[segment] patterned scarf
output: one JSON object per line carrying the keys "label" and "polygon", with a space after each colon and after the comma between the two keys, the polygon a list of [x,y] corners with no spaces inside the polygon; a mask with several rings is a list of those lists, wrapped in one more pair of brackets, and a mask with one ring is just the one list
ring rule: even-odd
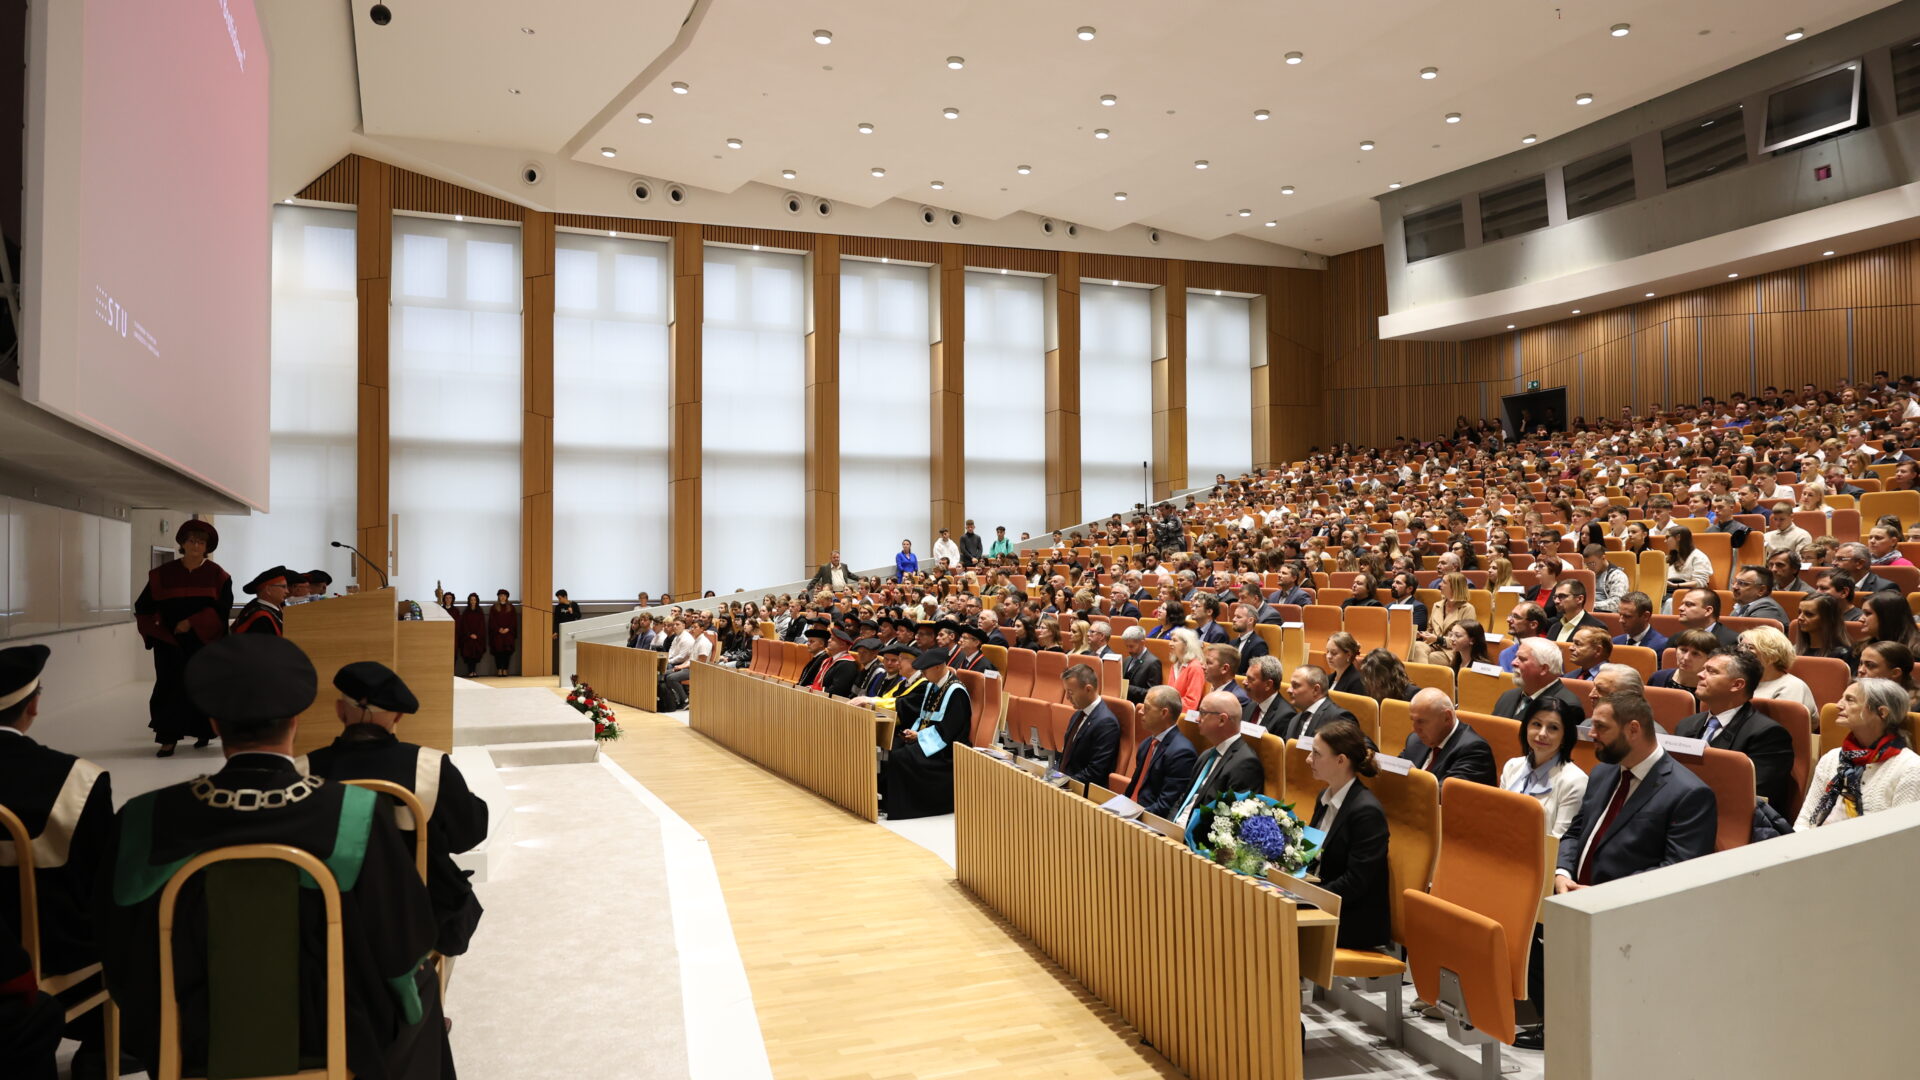
{"label": "patterned scarf", "polygon": [[1897,730],[1885,732],[1872,747],[1860,747],[1852,733],[1848,734],[1839,753],[1839,766],[1835,775],[1821,795],[1811,819],[1816,826],[1825,822],[1838,800],[1844,796],[1854,817],[1864,813],[1862,798],[1862,783],[1866,767],[1890,759],[1907,747],[1904,737]]}

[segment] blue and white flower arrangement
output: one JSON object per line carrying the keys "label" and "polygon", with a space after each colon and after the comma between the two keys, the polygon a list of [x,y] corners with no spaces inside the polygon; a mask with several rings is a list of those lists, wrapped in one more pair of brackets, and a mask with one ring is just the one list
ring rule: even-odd
{"label": "blue and white flower arrangement", "polygon": [[1318,844],[1308,836],[1307,828],[1294,813],[1292,804],[1284,804],[1262,793],[1229,793],[1195,810],[1188,824],[1187,843],[1193,851],[1235,872],[1256,877],[1264,876],[1269,866],[1275,866],[1292,875],[1310,864],[1318,853]]}

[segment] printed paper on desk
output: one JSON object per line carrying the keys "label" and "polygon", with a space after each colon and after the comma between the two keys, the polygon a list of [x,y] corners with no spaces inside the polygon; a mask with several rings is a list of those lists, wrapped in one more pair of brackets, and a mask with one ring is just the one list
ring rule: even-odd
{"label": "printed paper on desk", "polygon": [[1413,766],[1407,759],[1382,753],[1375,753],[1374,758],[1375,765],[1382,771],[1404,776],[1409,775]]}
{"label": "printed paper on desk", "polygon": [[1257,723],[1242,721],[1240,725],[1240,734],[1245,737],[1256,739],[1264,737],[1269,733],[1266,728]]}
{"label": "printed paper on desk", "polygon": [[1184,715],[1187,720],[1192,723],[1198,724],[1200,715],[1199,710],[1187,710]]}
{"label": "printed paper on desk", "polygon": [[1663,750],[1669,753],[1703,758],[1707,743],[1705,739],[1687,738],[1662,732],[1659,735],[1659,741]]}
{"label": "printed paper on desk", "polygon": [[1113,813],[1121,818],[1130,819],[1139,817],[1145,810],[1138,803],[1123,795],[1116,795],[1100,805],[1100,809]]}
{"label": "printed paper on desk", "polygon": [[1485,635],[1485,640],[1490,643],[1499,643],[1505,640],[1504,635],[1493,633],[1489,633]]}
{"label": "printed paper on desk", "polygon": [[1497,664],[1485,662],[1475,662],[1471,665],[1471,669],[1474,673],[1498,678],[1506,674]]}

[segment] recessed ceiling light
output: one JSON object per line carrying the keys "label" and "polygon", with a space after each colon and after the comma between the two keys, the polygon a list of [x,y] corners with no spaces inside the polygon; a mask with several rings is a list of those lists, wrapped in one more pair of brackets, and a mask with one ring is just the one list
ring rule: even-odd
{"label": "recessed ceiling light", "polygon": [[792,169],[783,169],[780,174],[784,179],[791,180],[797,178],[797,172]]}
{"label": "recessed ceiling light", "polygon": [[1269,119],[1271,115],[1271,111],[1267,109],[1263,108],[1254,111],[1253,118],[1258,121],[1263,121]]}
{"label": "recessed ceiling light", "polygon": [[1630,24],[1624,23],[1617,23],[1612,26],[1609,31],[1610,35],[1617,38],[1627,36],[1631,29]]}
{"label": "recessed ceiling light", "polygon": [[607,234],[609,237],[613,237],[617,236],[617,230],[608,230]]}
{"label": "recessed ceiling light", "polygon": [[652,114],[648,113],[638,113],[635,117],[637,123],[644,125],[649,125],[654,122],[654,118]]}
{"label": "recessed ceiling light", "polygon": [[1537,135],[1530,133],[1522,137],[1521,142],[1525,145],[1531,145],[1537,141]]}
{"label": "recessed ceiling light", "polygon": [[1516,328],[1516,324],[1507,324],[1505,329],[1512,330]]}
{"label": "recessed ceiling light", "polygon": [[864,135],[873,133],[875,129],[874,125],[869,122],[860,122],[857,126],[857,131]]}
{"label": "recessed ceiling light", "polygon": [[1399,182],[1392,182],[1388,185],[1390,190],[1396,190],[1398,189],[1403,185]]}
{"label": "recessed ceiling light", "polygon": [[1304,54],[1298,51],[1292,51],[1285,54],[1284,59],[1287,64],[1292,65],[1297,65],[1303,62],[1304,58]]}
{"label": "recessed ceiling light", "polygon": [[1091,26],[1081,26],[1076,31],[1076,35],[1080,41],[1090,41],[1094,39],[1096,35],[1096,29]]}
{"label": "recessed ceiling light", "polygon": [[1575,104],[1583,106],[1593,103],[1594,97],[1591,93],[1586,92],[1582,92],[1575,95],[1574,100]]}
{"label": "recessed ceiling light", "polygon": [[1277,227],[1278,223],[1277,220],[1269,220],[1263,224],[1269,228]]}
{"label": "recessed ceiling light", "polygon": [[1120,284],[1117,279],[1110,279],[1110,285],[1117,288]]}
{"label": "recessed ceiling light", "polygon": [[1096,130],[1093,134],[1096,139],[1103,140],[1108,139],[1111,133],[1109,129],[1101,128]]}
{"label": "recessed ceiling light", "polygon": [[931,181],[930,184],[931,189],[936,190],[944,190],[944,181],[936,179]]}
{"label": "recessed ceiling light", "polygon": [[1252,212],[1249,208],[1242,208],[1237,212],[1239,217],[1250,217]]}
{"label": "recessed ceiling light", "polygon": [[1802,39],[1805,35],[1804,28],[1794,28],[1784,35],[1784,39],[1790,42]]}
{"label": "recessed ceiling light", "polygon": [[1359,145],[1360,149],[1364,151],[1370,151],[1374,149],[1376,145],[1374,141],[1370,140],[1362,140]]}
{"label": "recessed ceiling light", "polygon": [[1829,257],[1833,256],[1837,253],[1832,250],[1822,251],[1822,257]]}
{"label": "recessed ceiling light", "polygon": [[832,43],[833,37],[832,32],[822,29],[813,31],[813,40],[820,45],[826,45]]}
{"label": "recessed ceiling light", "polygon": [[947,107],[942,110],[943,117],[950,120],[959,118],[960,114],[959,110],[954,107]]}
{"label": "recessed ceiling light", "polygon": [[1420,78],[1427,80],[1431,80],[1437,78],[1440,70],[1436,67],[1429,66],[1421,69],[1419,73]]}
{"label": "recessed ceiling light", "polygon": [[1016,165],[1016,172],[1021,175],[1029,175],[1032,171],[1032,166],[1025,164]]}
{"label": "recessed ceiling light", "polygon": [[1114,201],[1126,201],[1128,197],[1127,193],[1123,191],[1118,191],[1113,194]]}
{"label": "recessed ceiling light", "polygon": [[1001,268],[998,272],[1002,275],[1006,275],[1009,271],[1005,268]]}
{"label": "recessed ceiling light", "polygon": [[727,138],[726,143],[727,147],[731,149],[741,149],[743,146],[743,141],[738,138]]}
{"label": "recessed ceiling light", "polygon": [[1577,315],[1581,313],[1581,309],[1572,309],[1571,314]]}
{"label": "recessed ceiling light", "polygon": [[1740,276],[1738,272],[1731,272],[1726,275],[1730,279],[1737,278]]}
{"label": "recessed ceiling light", "polygon": [[1209,162],[1205,159],[1198,159],[1194,161],[1193,166],[1196,170],[1204,170],[1209,168]]}
{"label": "recessed ceiling light", "polygon": [[690,93],[690,87],[686,82],[676,81],[671,84],[672,93],[683,95]]}
{"label": "recessed ceiling light", "polygon": [[876,167],[878,166],[870,168],[870,174],[876,178],[883,178],[886,174],[886,170],[882,167]]}
{"label": "recessed ceiling light", "polygon": [[1647,298],[1652,298],[1656,295],[1655,292],[1650,291],[1643,294]]}
{"label": "recessed ceiling light", "polygon": [[613,158],[617,156],[617,150],[613,147],[601,147],[599,153],[606,158]]}
{"label": "recessed ceiling light", "polygon": [[1295,193],[1295,188],[1291,185],[1283,185],[1280,190],[1282,195],[1290,196]]}
{"label": "recessed ceiling light", "polygon": [[291,204],[293,201],[292,197],[283,199],[283,203],[287,204]]}
{"label": "recessed ceiling light", "polygon": [[954,70],[959,70],[964,68],[965,64],[964,58],[959,56],[949,56],[946,60],[946,66]]}
{"label": "recessed ceiling light", "polygon": [[761,246],[757,244],[752,245],[752,250],[757,252],[761,250]]}
{"label": "recessed ceiling light", "polygon": [[1462,121],[1462,114],[1454,112],[1446,114],[1445,118],[1445,122],[1449,124],[1456,124]]}
{"label": "recessed ceiling light", "polygon": [[1117,105],[1117,95],[1109,93],[1101,95],[1099,99],[1101,105],[1111,107]]}

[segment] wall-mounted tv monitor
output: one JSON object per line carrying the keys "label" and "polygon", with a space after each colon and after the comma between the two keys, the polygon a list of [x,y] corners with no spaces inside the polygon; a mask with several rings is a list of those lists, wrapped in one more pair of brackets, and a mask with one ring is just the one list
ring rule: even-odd
{"label": "wall-mounted tv monitor", "polygon": [[1804,78],[1770,94],[1767,101],[1762,154],[1788,149],[1862,124],[1861,65],[1856,59]]}

